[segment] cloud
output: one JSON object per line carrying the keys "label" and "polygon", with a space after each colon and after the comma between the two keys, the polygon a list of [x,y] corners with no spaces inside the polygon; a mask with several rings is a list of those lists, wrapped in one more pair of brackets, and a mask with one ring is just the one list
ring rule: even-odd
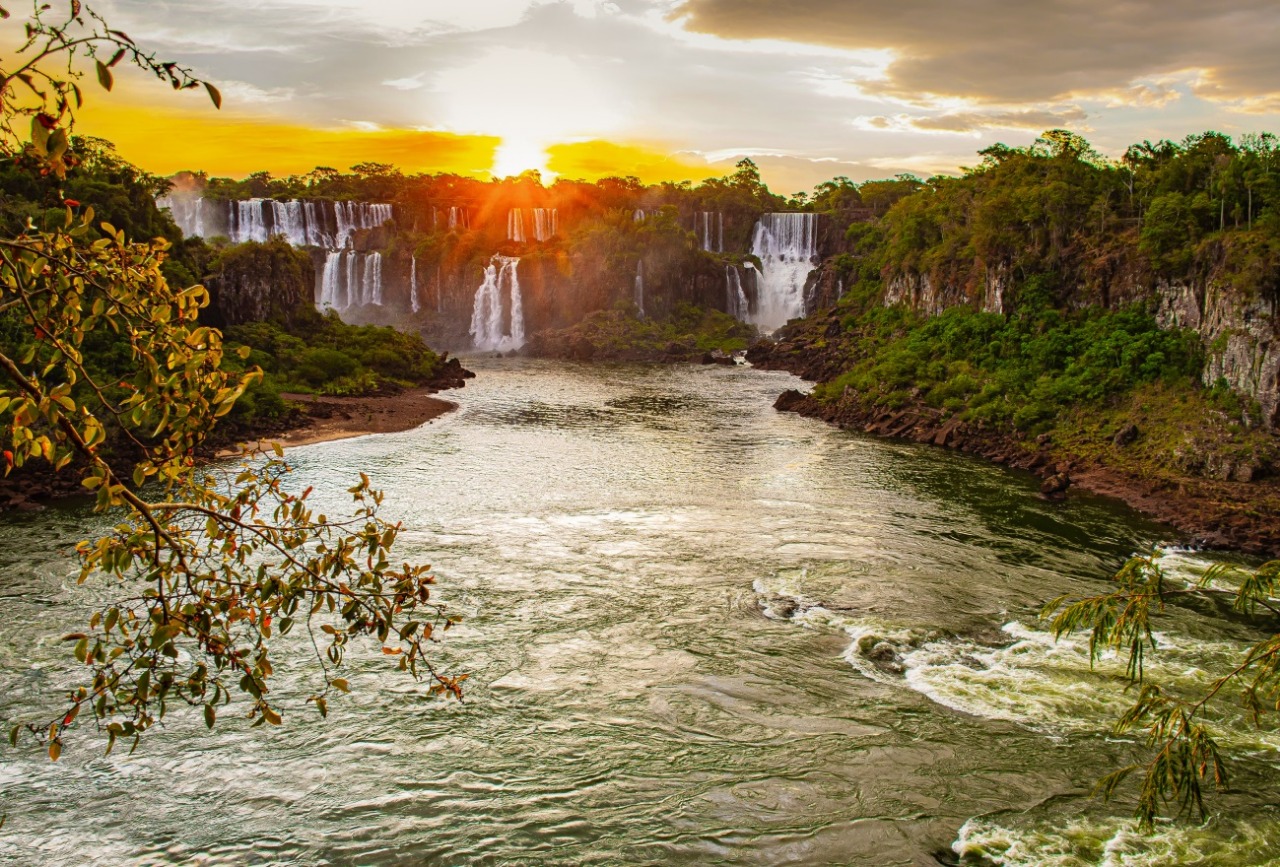
{"label": "cloud", "polygon": [[1162,0],[1158,2],[1116,2],[1112,0],[1046,0],[1037,4],[999,0],[922,0],[906,5],[897,0],[794,0],[785,4],[738,0],[683,0],[670,14],[690,30],[733,39],[784,39],[851,50],[890,49],[895,56],[881,81],[866,85],[873,92],[916,103],[941,95],[994,104],[1059,101],[1115,90],[1139,79],[1192,68],[1207,70],[1206,83],[1196,94],[1212,100],[1265,100],[1280,95],[1280,53],[1275,50],[1274,34],[1280,22],[1274,0]]}
{"label": "cloud", "polygon": [[853,122],[857,128],[872,131],[914,131],[928,133],[968,134],[988,130],[1022,130],[1038,132],[1053,128],[1073,127],[1078,130],[1089,115],[1078,106],[1068,106],[1060,109],[1031,109],[949,112],[939,114],[914,116],[903,113],[891,117],[875,116],[855,118]]}

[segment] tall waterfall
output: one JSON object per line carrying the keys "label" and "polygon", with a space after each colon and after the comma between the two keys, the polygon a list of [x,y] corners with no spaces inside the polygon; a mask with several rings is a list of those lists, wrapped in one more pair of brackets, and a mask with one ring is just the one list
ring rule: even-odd
{"label": "tall waterfall", "polygon": [[411,312],[417,314],[420,310],[419,287],[417,273],[416,255],[411,260],[410,298]]}
{"label": "tall waterfall", "polygon": [[[517,349],[524,344],[524,321],[518,271],[519,259],[495,255],[485,270],[483,282],[476,292],[470,329],[475,348],[484,351],[508,351]],[[508,303],[504,305],[504,289]]]}
{"label": "tall waterfall", "polygon": [[646,315],[644,305],[644,292],[645,288],[644,283],[643,260],[640,260],[637,265],[637,271],[635,279],[634,298],[635,304],[637,308],[639,318],[644,319]]}
{"label": "tall waterfall", "polygon": [[448,229],[451,231],[457,228],[461,228],[465,230],[470,228],[470,224],[468,212],[464,207],[453,206],[449,208],[448,225]]}
{"label": "tall waterfall", "polygon": [[321,277],[321,291],[318,305],[321,310],[330,309],[345,310],[353,307],[380,306],[384,303],[382,256],[376,252],[363,254],[350,250],[332,250],[327,254]]}
{"label": "tall waterfall", "polygon": [[723,212],[696,212],[694,220],[694,230],[698,237],[701,249],[707,252],[724,252],[724,225]]}
{"label": "tall waterfall", "polygon": [[[558,209],[537,208],[529,209],[514,208],[509,211],[507,239],[519,243],[526,243],[531,239],[538,242],[545,242],[558,233]],[[532,237],[529,232],[530,223],[532,223]]]}
{"label": "tall waterfall", "polygon": [[726,268],[726,311],[740,321],[746,321],[749,315],[749,302],[743,287],[740,273],[736,267],[729,264]]}
{"label": "tall waterfall", "polygon": [[771,213],[762,216],[755,229],[752,253],[761,260],[763,269],[757,278],[757,309],[751,320],[765,331],[772,331],[805,312],[804,290],[807,279],[818,263],[816,236],[817,221],[814,213]]}

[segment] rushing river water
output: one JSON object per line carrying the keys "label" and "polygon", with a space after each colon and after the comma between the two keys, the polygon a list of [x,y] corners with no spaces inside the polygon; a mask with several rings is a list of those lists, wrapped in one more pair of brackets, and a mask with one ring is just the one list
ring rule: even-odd
{"label": "rushing river water", "polygon": [[[1280,864],[1274,737],[1227,718],[1220,728],[1236,749],[1234,789],[1215,801],[1220,816],[1206,827],[1165,826],[1151,839],[1134,834],[1125,804],[1101,805],[1087,794],[1099,775],[1141,753],[1107,728],[1126,701],[1114,664],[1090,672],[1083,641],[1052,642],[1035,617],[1040,604],[1062,593],[1097,593],[1126,555],[1162,540],[1162,531],[1112,503],[1081,496],[1059,505],[1037,499],[1033,479],[939,450],[859,437],[770,408],[792,377],[737,368],[563,366],[533,362],[476,360],[480,376],[457,396],[463,409],[416,431],[293,449],[298,488],[311,484],[336,506],[358,467],[388,492],[389,516],[407,525],[402,553],[435,564],[443,593],[466,620],[439,649],[446,667],[471,674],[465,703],[423,699],[414,684],[369,653],[357,658],[352,695],[333,702],[327,722],[298,703],[280,729],[249,729],[228,710],[214,732],[179,712],[132,755],[101,756],[101,742],[83,732],[55,766],[28,751],[0,753],[0,796],[9,821],[0,832],[0,861],[16,864],[909,864],[980,863],[979,851],[1001,864]],[[67,552],[98,520],[80,506],[5,517],[0,525],[0,717],[13,718],[65,681],[69,649],[58,641],[83,603]],[[1223,666],[1252,635],[1241,623],[1181,610],[1168,619],[1162,676],[1194,681]],[[312,674],[300,649],[276,674],[305,699]],[[1205,568],[1202,557],[1170,551],[1165,559],[1175,575]]]}

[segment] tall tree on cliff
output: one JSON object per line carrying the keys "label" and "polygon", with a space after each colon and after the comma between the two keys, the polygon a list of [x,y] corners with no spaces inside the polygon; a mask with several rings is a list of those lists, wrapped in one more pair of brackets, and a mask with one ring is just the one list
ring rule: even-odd
{"label": "tall tree on cliff", "polygon": [[[4,473],[41,461],[77,476],[100,511],[117,517],[112,533],[79,545],[79,582],[102,586],[115,599],[92,614],[83,630],[64,637],[84,677],[53,715],[11,722],[10,739],[16,747],[27,731],[56,761],[69,737],[87,724],[105,733],[108,751],[120,737],[135,741],[173,707],[198,707],[209,727],[226,704],[243,700],[254,724],[283,722],[273,684],[270,639],[297,629],[311,632],[317,659],[316,689],[308,699],[323,716],[332,692],[348,690],[340,671],[351,640],[367,635],[431,692],[460,695],[460,680],[433,669],[427,647],[452,620],[434,599],[428,566],[393,565],[391,549],[400,528],[379,518],[382,496],[363,474],[350,490],[356,510],[345,520],[330,520],[284,486],[288,469],[277,446],[271,459],[248,455],[238,472],[224,473],[194,463],[193,452],[215,420],[228,412],[258,372],[236,377],[222,370],[222,334],[197,322],[210,297],[202,286],[171,287],[162,272],[170,242],[130,239],[113,225],[96,222],[92,206],[59,193],[83,156],[73,151],[72,126],[85,96],[80,66],[88,63],[102,89],[111,90],[118,67],[133,65],[177,89],[205,89],[216,107],[222,102],[218,90],[179,64],[159,60],[78,0],[59,7],[38,3],[7,42],[20,47],[0,64],[0,158],[46,181],[63,216],[52,230],[29,222],[19,233],[0,239],[0,316],[6,320],[0,351],[0,421],[5,426]],[[132,375],[107,380],[85,363],[85,340],[108,332],[131,361]],[[104,457],[109,435],[129,448],[128,463]]]}

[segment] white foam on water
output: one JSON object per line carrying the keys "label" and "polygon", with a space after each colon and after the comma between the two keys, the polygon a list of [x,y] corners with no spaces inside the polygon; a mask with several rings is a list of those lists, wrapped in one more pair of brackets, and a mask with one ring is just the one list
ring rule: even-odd
{"label": "white foam on water", "polygon": [[1116,819],[1091,820],[1083,819],[1019,829],[981,819],[971,819],[961,828],[952,848],[964,863],[998,865],[1002,867],[1168,867],[1191,864],[1239,867],[1280,864],[1280,826],[1273,820],[1200,825],[1174,824],[1159,825],[1152,834],[1140,833],[1134,820]]}

